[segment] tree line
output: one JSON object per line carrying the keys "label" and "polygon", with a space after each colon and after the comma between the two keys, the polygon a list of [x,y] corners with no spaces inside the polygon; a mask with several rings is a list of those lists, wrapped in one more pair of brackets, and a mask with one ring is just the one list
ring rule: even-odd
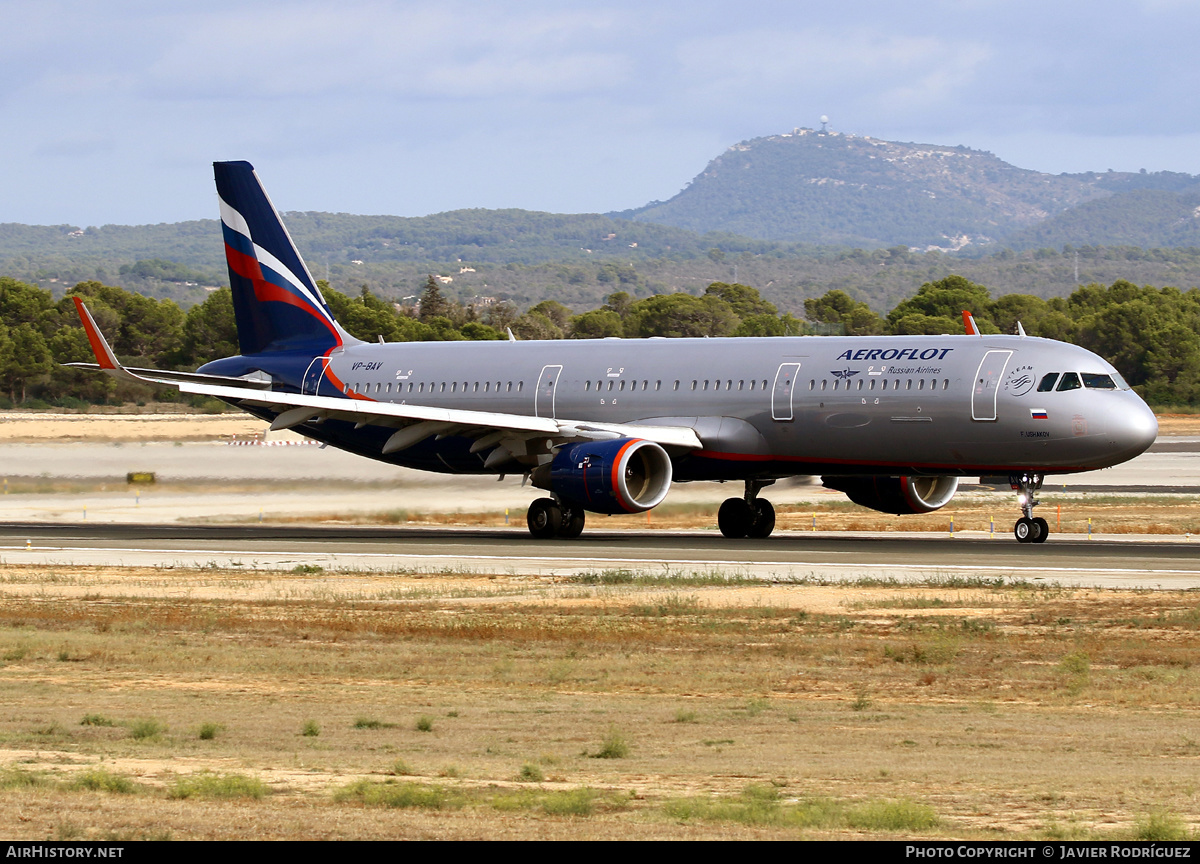
{"label": "tree line", "polygon": [[[351,334],[366,341],[434,341],[507,339],[510,332],[518,339],[767,336],[842,334],[858,336],[962,333],[961,310],[971,310],[983,333],[1014,332],[1019,321],[1028,334],[1076,343],[1106,357],[1151,405],[1200,407],[1200,290],[1138,286],[1126,281],[1082,286],[1068,297],[1045,299],[1023,293],[992,298],[988,288],[955,274],[926,284],[883,316],[839,288],[804,302],[804,317],[781,312],[751,285],[713,281],[701,294],[667,293],[638,298],[621,289],[609,294],[602,306],[577,313],[556,300],[545,300],[523,311],[507,300],[477,306],[446,297],[436,277],[428,277],[417,301],[406,305],[381,298],[364,286],[356,297],[317,282],[336,317]],[[239,353],[230,289],[218,289],[185,312],[170,299],[156,299],[95,281],[79,282],[58,302],[44,288],[0,276],[0,407],[83,407],[89,404],[177,400],[198,404],[205,401],[60,365],[94,359],[70,297],[82,296],[119,358],[130,366],[192,370],[210,360]]]}

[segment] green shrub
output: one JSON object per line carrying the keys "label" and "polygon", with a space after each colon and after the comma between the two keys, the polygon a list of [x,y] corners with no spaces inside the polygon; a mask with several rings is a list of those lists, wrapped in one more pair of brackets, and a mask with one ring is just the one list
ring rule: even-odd
{"label": "green shrub", "polygon": [[235,774],[223,775],[204,773],[177,779],[169,792],[169,797],[176,799],[202,798],[215,799],[261,799],[271,792],[269,787],[258,779]]}

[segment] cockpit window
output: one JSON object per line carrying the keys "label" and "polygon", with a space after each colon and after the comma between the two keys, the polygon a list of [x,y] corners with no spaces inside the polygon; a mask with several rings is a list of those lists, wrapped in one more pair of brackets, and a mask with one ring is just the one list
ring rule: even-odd
{"label": "cockpit window", "polygon": [[1042,379],[1037,388],[1037,392],[1049,392],[1054,389],[1054,385],[1058,378],[1060,373],[1055,372],[1046,374]]}
{"label": "cockpit window", "polygon": [[1116,385],[1111,377],[1106,374],[1099,374],[1081,373],[1084,388],[1093,389],[1112,390],[1116,389]]}
{"label": "cockpit window", "polygon": [[1130,390],[1132,389],[1119,373],[1115,372],[1111,375],[1120,390]]}
{"label": "cockpit window", "polygon": [[1064,373],[1057,387],[1058,392],[1080,389],[1081,385],[1078,374],[1073,372]]}

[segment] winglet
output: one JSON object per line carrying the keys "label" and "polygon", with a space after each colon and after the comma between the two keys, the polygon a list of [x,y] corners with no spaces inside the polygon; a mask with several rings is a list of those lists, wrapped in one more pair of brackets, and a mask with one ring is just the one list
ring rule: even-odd
{"label": "winglet", "polygon": [[967,335],[983,336],[982,335],[974,320],[972,313],[966,310],[962,310],[962,315],[965,331]]}
{"label": "winglet", "polygon": [[105,370],[117,370],[122,368],[83,301],[79,296],[72,296],[82,324],[99,367]]}

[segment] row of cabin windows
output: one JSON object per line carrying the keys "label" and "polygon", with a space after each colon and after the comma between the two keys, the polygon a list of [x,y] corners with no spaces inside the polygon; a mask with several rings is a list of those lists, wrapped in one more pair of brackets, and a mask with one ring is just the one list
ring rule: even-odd
{"label": "row of cabin windows", "polygon": [[[864,387],[864,379],[860,378],[855,381],[839,379],[834,379],[831,388],[827,379],[822,379],[819,383],[819,390],[824,391],[828,389],[836,390],[865,390],[873,391],[877,389],[884,391],[891,389],[897,391],[902,390],[935,391],[939,389],[944,391],[949,389],[949,379],[903,379],[898,379],[870,378]],[[809,391],[818,389],[818,383],[814,378],[809,385]]]}
{"label": "row of cabin windows", "polygon": [[[480,392],[488,393],[513,392],[522,392],[524,382],[483,382],[445,382],[436,383],[412,382],[400,382],[395,385],[394,393],[420,393],[449,392],[453,393]],[[345,393],[353,392],[363,394],[371,393],[388,395],[394,391],[390,382],[385,384],[379,383],[362,383],[346,384]]]}
{"label": "row of cabin windows", "polygon": [[[478,393],[523,392],[523,382],[487,382],[452,382],[447,383],[401,382],[395,385],[395,393]],[[889,389],[889,380],[872,378],[865,382],[861,378],[856,381],[833,380],[831,389],[827,378],[820,381],[819,390],[877,390],[885,391]],[[692,380],[691,391],[755,390],[759,383],[755,380],[740,380],[736,382],[728,380]],[[394,386],[390,383],[347,383],[345,392],[391,395]],[[607,380],[607,389],[604,381],[596,381],[595,391],[638,391],[640,382]],[[1099,389],[1116,389],[1111,379],[1105,375],[1084,375],[1084,386]],[[1065,374],[1058,390],[1076,389],[1081,386],[1075,372]],[[937,390],[940,382],[936,379],[916,379],[916,390]],[[913,390],[914,379],[905,379],[903,389],[901,379],[892,379],[890,390]],[[1043,378],[1038,391],[1052,390],[1058,373],[1052,373]],[[648,391],[650,382],[642,379],[639,390]],[[809,391],[818,390],[816,379],[809,381]],[[942,379],[940,389],[948,390],[949,379]],[[654,391],[661,390],[662,380],[654,382]],[[592,391],[592,381],[584,381],[586,391]],[[676,380],[673,385],[675,392],[680,389],[681,381]],[[763,379],[760,390],[768,389],[768,381]]]}
{"label": "row of cabin windows", "polygon": [[[718,391],[723,389],[727,391],[755,390],[760,383],[754,380],[746,381],[745,379],[736,381],[729,379],[724,381],[718,380],[697,380],[690,382],[690,389],[694,391]],[[618,380],[596,381],[594,389],[590,380],[584,382],[585,390],[599,392],[646,391],[651,388],[649,380],[635,381]],[[661,390],[663,381],[659,380],[654,382],[654,391]],[[673,384],[672,390],[678,391],[683,382],[676,380]],[[767,380],[762,380],[761,390],[767,389]]]}

